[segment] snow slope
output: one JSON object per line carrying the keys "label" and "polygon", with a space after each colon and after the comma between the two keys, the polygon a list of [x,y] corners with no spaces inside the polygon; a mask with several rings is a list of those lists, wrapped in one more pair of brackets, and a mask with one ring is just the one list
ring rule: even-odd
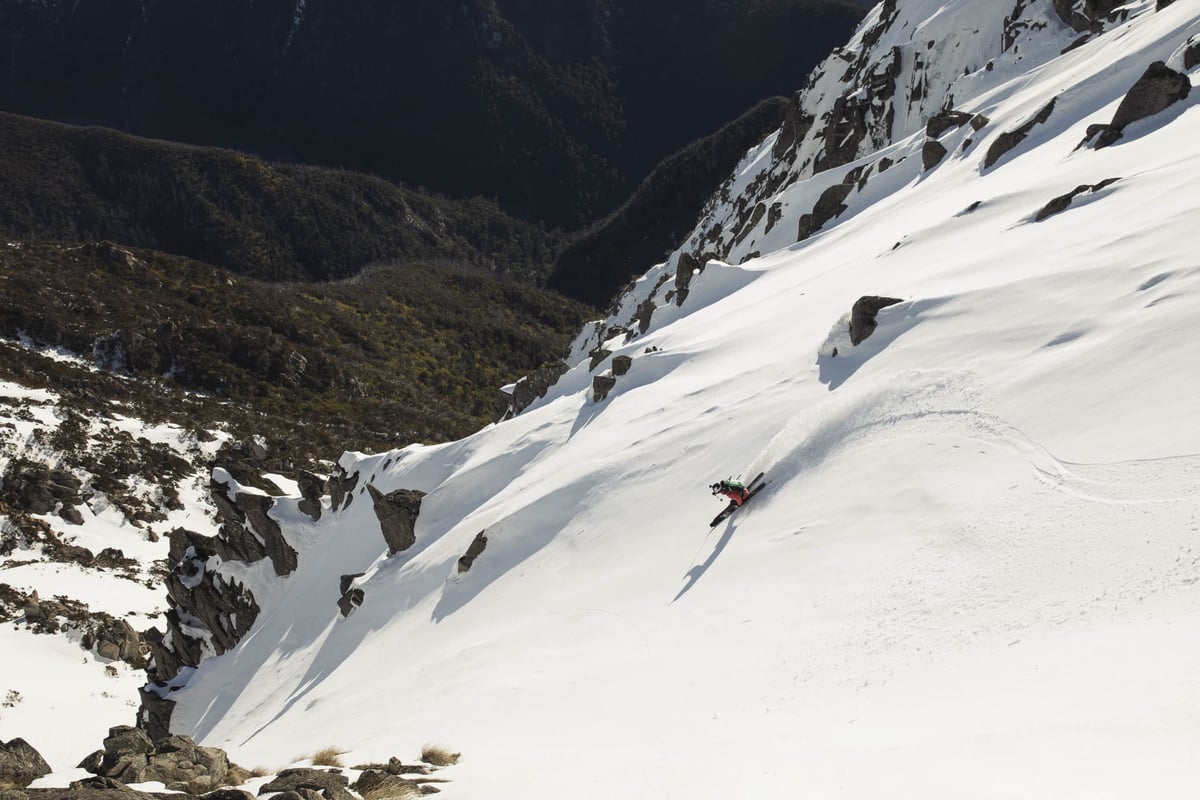
{"label": "snow slope", "polygon": [[[1105,122],[1150,61],[1172,60],[1200,26],[1195,3],[1130,3],[1128,19],[1061,56],[1075,33],[1047,24],[1021,49],[999,52],[995,7],[986,2],[900,2],[898,28],[959,36],[972,11],[987,22],[954,87],[954,106],[991,122],[945,133],[948,157],[928,172],[921,165],[922,113],[900,119],[888,141],[846,165],[775,186],[783,218],[767,233],[765,220],[694,278],[682,307],[668,299],[679,255],[651,269],[606,323],[581,333],[572,370],[524,414],[461,441],[376,455],[346,453],[341,466],[361,477],[352,504],[311,524],[286,500],[272,511],[302,554],[296,574],[257,589],[264,612],[237,650],[205,662],[177,698],[173,730],[228,749],[236,762],[277,765],[328,744],[349,750],[348,764],[439,743],[464,754],[443,790],[452,797],[719,797],[1108,798],[1184,796],[1200,782],[1200,435],[1195,419],[1200,365],[1192,346],[1200,338],[1199,93],[1130,129],[1114,147],[1077,149],[1090,124]],[[414,547],[389,558],[364,485],[426,490]],[[886,154],[895,164],[851,195],[845,212],[799,243],[796,223],[830,185]],[[713,220],[736,218],[737,199],[771,169],[774,137],[750,154],[685,248],[704,238]],[[712,531],[711,480],[765,470],[772,483],[751,504]],[[856,298],[873,293],[904,299],[880,313],[878,331],[857,349],[844,346],[844,316]],[[587,351],[598,344],[633,361],[604,402],[593,401]],[[993,141],[1056,99],[1051,117],[989,169],[982,162]],[[1114,177],[1119,180],[1039,223],[1033,217],[1052,197]],[[346,619],[337,610],[339,576],[356,573],[366,601]],[[647,301],[656,309],[643,335],[608,334]],[[465,575],[455,564],[481,530],[488,546]],[[1050,2],[1028,3],[1027,18],[1049,20]]]}

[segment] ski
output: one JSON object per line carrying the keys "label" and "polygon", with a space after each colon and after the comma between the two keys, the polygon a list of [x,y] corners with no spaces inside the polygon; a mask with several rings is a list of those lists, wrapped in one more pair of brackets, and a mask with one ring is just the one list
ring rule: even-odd
{"label": "ski", "polygon": [[[748,496],[742,501],[743,506],[747,503],[760,491],[766,486],[768,482],[757,483],[764,477],[765,473],[761,472],[746,485],[749,492]],[[741,507],[731,501],[727,507],[713,519],[710,524],[710,528],[715,527],[730,516]]]}

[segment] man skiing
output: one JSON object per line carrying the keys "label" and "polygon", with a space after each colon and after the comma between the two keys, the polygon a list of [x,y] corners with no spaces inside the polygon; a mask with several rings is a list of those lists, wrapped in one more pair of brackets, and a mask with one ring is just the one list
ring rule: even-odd
{"label": "man skiing", "polygon": [[729,498],[736,507],[740,507],[745,500],[749,497],[750,493],[746,485],[741,482],[730,479],[726,479],[713,484],[710,487],[713,495],[723,495]]}

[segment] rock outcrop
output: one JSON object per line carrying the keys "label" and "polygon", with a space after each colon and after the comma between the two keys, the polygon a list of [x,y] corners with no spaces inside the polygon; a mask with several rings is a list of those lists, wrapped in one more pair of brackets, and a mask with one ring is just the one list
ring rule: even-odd
{"label": "rock outcrop", "polygon": [[341,574],[339,581],[339,599],[337,605],[343,617],[348,617],[353,610],[361,605],[366,597],[363,589],[353,585],[353,581],[366,573]]}
{"label": "rock outcrop", "polygon": [[7,742],[0,741],[0,789],[23,788],[35,780],[51,772],[51,768],[34,747],[21,738],[15,738]]}
{"label": "rock outcrop", "polygon": [[1127,93],[1118,107],[1111,122],[1105,125],[1091,125],[1087,132],[1087,141],[1094,141],[1096,149],[1110,146],[1122,138],[1125,129],[1128,125],[1159,113],[1174,104],[1188,97],[1192,88],[1188,76],[1172,69],[1162,61],[1152,63]]}
{"label": "rock outcrop", "polygon": [[610,375],[598,375],[593,378],[593,402],[599,402],[604,401],[616,384],[616,378]]}
{"label": "rock outcrop", "polygon": [[1039,222],[1066,210],[1077,196],[1088,193],[1095,193],[1121,179],[1118,178],[1109,178],[1094,185],[1080,185],[1070,192],[1055,198],[1050,201],[1035,214],[1034,221]]}
{"label": "rock outcrop", "polygon": [[[50,514],[60,507],[64,509],[80,504],[82,500],[79,495],[82,483],[76,476],[62,469],[52,469],[43,464],[14,459],[8,466],[0,483],[0,500],[14,509],[34,514]],[[63,517],[74,523],[74,518]],[[78,517],[80,524],[83,518]]]}
{"label": "rock outcrop", "polygon": [[87,756],[78,766],[99,777],[126,784],[154,781],[163,783],[168,790],[197,793],[208,792],[224,786],[243,782],[250,775],[247,771],[231,764],[226,753],[218,748],[197,746],[188,736],[168,736],[156,744],[144,731],[128,726],[118,726],[110,729],[101,749]]}
{"label": "rock outcrop", "polygon": [[320,521],[322,513],[321,497],[326,493],[327,482],[310,472],[303,470],[299,470],[297,478],[297,484],[302,498],[298,503],[298,509],[316,521]]}
{"label": "rock outcrop", "polygon": [[349,778],[336,772],[307,768],[296,768],[282,771],[271,781],[261,787],[260,792],[264,793],[275,792],[293,792],[304,798],[322,798],[322,800],[359,800],[348,790]]}
{"label": "rock outcrop", "polygon": [[1053,112],[1056,100],[1052,100],[1030,119],[1012,131],[1005,131],[998,136],[986,153],[983,164],[984,169],[989,168],[999,161],[1002,157],[1020,144],[1037,125],[1043,124],[1049,119]]}
{"label": "rock outcrop", "polygon": [[389,556],[408,549],[416,542],[415,525],[425,492],[419,490],[399,489],[385,495],[368,482],[367,488],[373,502],[376,516],[380,524],[381,532],[388,547]]}
{"label": "rock outcrop", "polygon": [[849,329],[851,342],[855,347],[870,336],[876,328],[876,316],[881,309],[904,301],[900,299],[878,296],[863,296],[856,301],[852,308]]}
{"label": "rock outcrop", "polygon": [[483,530],[476,535],[465,554],[458,559],[457,566],[457,570],[460,574],[466,572],[470,569],[476,558],[483,553],[486,547],[488,539]]}
{"label": "rock outcrop", "polygon": [[359,477],[357,472],[348,475],[340,465],[338,465],[335,474],[328,479],[328,486],[332,511],[337,512],[349,507],[353,500],[353,493],[357,485]]}
{"label": "rock outcrop", "polygon": [[522,378],[515,384],[510,392],[501,390],[496,399],[494,421],[499,422],[517,415],[535,401],[545,396],[547,392],[570,367],[563,361],[554,361],[543,365],[529,375]]}

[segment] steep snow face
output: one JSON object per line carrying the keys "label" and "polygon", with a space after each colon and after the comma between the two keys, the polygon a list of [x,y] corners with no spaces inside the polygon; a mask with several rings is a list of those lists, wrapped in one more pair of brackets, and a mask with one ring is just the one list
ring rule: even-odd
{"label": "steep snow face", "polygon": [[[564,378],[519,416],[457,442],[375,455],[346,453],[340,467],[359,478],[351,500],[306,523],[283,501],[273,512],[300,553],[298,571],[274,586],[251,633],[234,651],[205,662],[177,697],[173,729],[229,750],[237,762],[275,764],[332,743],[360,762],[438,742],[464,754],[445,790],[466,797],[1080,797],[1179,796],[1200,781],[1200,640],[1200,429],[1194,424],[1200,365],[1190,348],[1200,334],[1198,94],[1127,128],[1113,147],[1080,146],[1152,62],[1166,60],[1197,81],[1195,62],[1181,56],[1200,30],[1195,4],[1134,3],[1103,33],[1060,55],[1077,34],[1049,16],[1050,3],[1020,3],[1028,27],[1004,50],[1002,18],[989,2],[918,2],[876,8],[849,49],[914,57],[925,31],[981,31],[927,68],[966,117],[927,130],[918,111],[896,111],[891,134],[844,163],[813,172],[820,148],[803,138],[781,148],[776,135],[749,154],[688,245],[643,276],[612,317],[581,332]],[[424,491],[414,546],[389,558],[367,484],[384,493],[403,488]],[[771,482],[752,502],[713,530],[708,523],[722,506],[704,488],[716,478],[762,471]],[[848,343],[844,315],[865,294],[900,299],[878,313],[876,331],[857,347]],[[722,261],[697,248],[713,220],[746,218],[720,234]],[[347,585],[363,590],[362,604],[344,617],[336,604]],[[464,573],[457,564],[482,535],[487,542]],[[611,379],[606,400],[594,400],[595,377]]]}

